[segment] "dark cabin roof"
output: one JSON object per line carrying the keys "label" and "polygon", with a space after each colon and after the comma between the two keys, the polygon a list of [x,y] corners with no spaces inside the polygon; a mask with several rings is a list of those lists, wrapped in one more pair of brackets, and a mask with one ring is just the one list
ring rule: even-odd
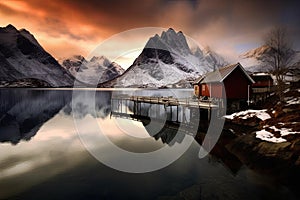
{"label": "dark cabin roof", "polygon": [[202,76],[195,80],[194,84],[205,83],[222,82],[227,78],[229,74],[233,72],[235,69],[239,67],[249,80],[250,82],[254,83],[256,82],[252,79],[241,65],[240,63],[235,63],[237,64],[228,65],[217,70],[212,72],[210,72]]}

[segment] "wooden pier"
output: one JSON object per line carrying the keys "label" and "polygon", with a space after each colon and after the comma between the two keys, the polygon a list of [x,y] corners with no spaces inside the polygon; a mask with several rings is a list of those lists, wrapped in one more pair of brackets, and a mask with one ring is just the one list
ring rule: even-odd
{"label": "wooden pier", "polygon": [[[203,119],[203,116],[207,115],[206,120],[210,120],[212,113],[219,115],[223,114],[220,110],[220,104],[215,103],[211,101],[200,101],[199,99],[185,98],[175,98],[171,96],[167,97],[155,96],[136,96],[122,95],[112,96],[111,102],[112,108],[112,115],[119,117],[128,118],[146,117],[150,117],[153,119],[158,118],[162,108],[167,116],[167,121],[174,122],[185,123],[194,117],[196,118],[200,118],[200,111]],[[157,105],[154,111],[149,110],[149,107]],[[211,112],[216,109],[218,111]],[[156,113],[150,113],[151,111]]]}
{"label": "wooden pier", "polygon": [[154,104],[158,104],[168,106],[182,106],[193,107],[210,109],[212,108],[216,108],[220,107],[218,105],[213,103],[210,101],[199,101],[198,99],[186,98],[178,99],[180,98],[168,97],[159,97],[139,96],[131,96],[123,95],[121,96],[116,96],[112,98],[112,100],[129,101],[140,102]]}

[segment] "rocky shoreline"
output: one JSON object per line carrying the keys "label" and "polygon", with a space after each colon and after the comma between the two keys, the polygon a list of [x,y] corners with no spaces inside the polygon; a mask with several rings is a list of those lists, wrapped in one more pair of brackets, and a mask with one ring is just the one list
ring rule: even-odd
{"label": "rocky shoreline", "polygon": [[257,113],[245,112],[241,114],[236,114],[226,118],[224,129],[220,141],[223,137],[227,138],[230,134],[230,140],[226,140],[226,144],[223,144],[227,151],[235,156],[244,164],[250,168],[260,173],[268,174],[277,176],[279,178],[287,179],[287,177],[300,177],[300,102],[300,90],[296,88],[285,91],[285,102],[278,103],[278,97],[275,95],[271,96],[260,109],[264,109],[265,114],[271,117],[262,120]]}

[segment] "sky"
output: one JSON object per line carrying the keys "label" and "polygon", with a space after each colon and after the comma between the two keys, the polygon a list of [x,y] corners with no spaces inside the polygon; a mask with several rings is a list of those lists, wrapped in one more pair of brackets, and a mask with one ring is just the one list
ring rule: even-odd
{"label": "sky", "polygon": [[[125,55],[127,60],[119,60],[120,64],[129,65],[139,53],[154,30],[163,30],[171,27],[177,31],[181,31],[187,36],[191,38],[203,47],[208,46],[231,62],[235,62],[240,59],[240,55],[251,49],[258,47],[263,44],[263,38],[272,27],[283,26],[288,29],[295,49],[300,50],[300,21],[299,2],[284,0],[253,0],[249,1],[239,0],[128,0],[112,0],[108,1],[94,0],[53,0],[49,1],[31,0],[22,1],[0,0],[0,26],[3,27],[9,24],[13,25],[18,29],[24,28],[31,32],[45,49],[57,59],[68,57],[75,54],[80,54],[86,57],[96,48],[103,43],[109,41],[111,49],[117,50],[120,46],[130,52]],[[160,27],[151,31],[130,31],[131,29],[140,29],[146,27]],[[133,34],[126,38],[126,30]],[[109,58],[110,51],[102,53]]]}

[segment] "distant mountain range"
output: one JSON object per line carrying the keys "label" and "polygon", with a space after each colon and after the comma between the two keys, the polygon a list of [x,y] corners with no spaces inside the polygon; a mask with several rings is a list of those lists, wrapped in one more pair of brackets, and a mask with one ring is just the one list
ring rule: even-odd
{"label": "distant mountain range", "polygon": [[[251,72],[266,72],[270,70],[271,68],[266,63],[262,63],[257,60],[260,60],[264,54],[268,54],[271,50],[270,47],[266,46],[267,45],[263,45],[257,48],[253,49],[252,49],[241,55],[242,61],[240,62],[246,63],[247,67],[247,70]],[[291,69],[299,69],[300,63],[300,52],[292,50],[292,52],[295,56],[291,59],[289,64]]]}
{"label": "distant mountain range", "polygon": [[83,56],[79,55],[75,55],[69,58],[59,60],[60,64],[72,74],[78,80],[84,83],[91,85],[96,85],[99,83],[105,82],[110,80],[120,75],[125,71],[121,66],[114,62],[112,62],[105,57],[103,56],[97,57],[93,57],[89,60],[86,60]]}
{"label": "distant mountain range", "polygon": [[[211,71],[228,64],[226,60],[208,47],[202,48],[196,47],[190,48],[185,36],[181,31],[177,32],[170,28],[159,35],[157,34],[150,38],[140,54],[126,71],[119,65],[104,56],[94,57],[88,60],[80,55],[75,55],[71,57],[57,60],[47,53],[30,32],[24,29],[18,30],[12,25],[0,28],[0,87],[72,87],[76,79],[83,86],[116,87],[189,87],[191,82],[196,78],[205,73]],[[251,50],[241,56],[241,62],[249,72],[255,72],[268,71],[269,67],[257,61],[261,56],[270,50],[266,45],[261,47]],[[296,56],[292,64],[291,73],[295,73],[299,74],[300,58],[300,52],[295,52]]]}
{"label": "distant mountain range", "polygon": [[76,79],[84,86],[95,85],[99,83],[99,86],[110,87],[149,87],[178,86],[187,85],[186,80],[190,81],[202,74],[228,63],[223,58],[208,48],[201,49],[197,47],[193,50],[191,50],[182,31],[176,32],[171,28],[158,35],[151,37],[140,54],[126,71],[116,63],[109,61],[105,56],[94,57],[89,60],[80,55],[75,55],[69,58],[62,59],[58,62],[50,54],[45,51],[30,32],[24,29],[18,30],[13,25],[9,25],[0,29],[0,86],[5,87],[71,87]]}
{"label": "distant mountain range", "polygon": [[24,29],[18,30],[13,25],[9,25],[3,28],[0,28],[0,81],[2,85],[13,83],[15,86],[19,86],[18,81],[25,86],[31,86],[36,83],[39,85],[46,85],[54,87],[60,87],[73,86],[74,78],[68,71],[61,67],[59,63],[48,53],[43,49],[34,37],[34,36]]}
{"label": "distant mountain range", "polygon": [[174,84],[184,80],[194,79],[198,77],[202,74],[213,70],[216,68],[227,64],[227,62],[220,56],[208,48],[201,50],[198,46],[193,52],[190,48],[184,35],[181,31],[177,32],[170,28],[166,32],[162,32],[160,36],[157,34],[149,39],[140,55],[135,60],[131,66],[120,76],[112,81],[101,84],[99,86],[108,87],[162,87]]}

